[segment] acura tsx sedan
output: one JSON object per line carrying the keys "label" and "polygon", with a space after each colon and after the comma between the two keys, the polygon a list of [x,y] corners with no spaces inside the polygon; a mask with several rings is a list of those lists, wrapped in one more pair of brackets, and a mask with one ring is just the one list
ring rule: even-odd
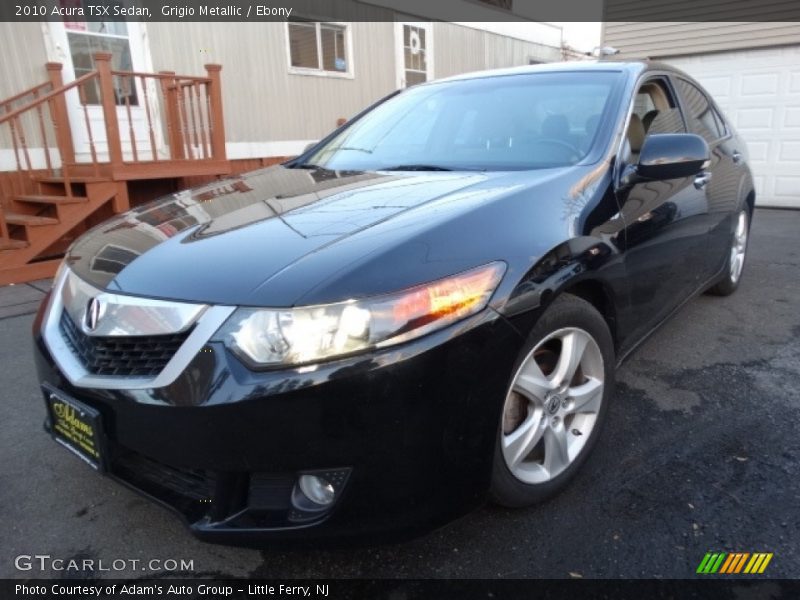
{"label": "acura tsx sedan", "polygon": [[755,196],[745,145],[711,98],[694,79],[666,65],[649,62],[560,63],[471,74],[420,85],[386,97],[289,162],[191,189],[142,206],[90,230],[72,245],[34,324],[35,347],[50,435],[89,466],[177,511],[197,536],[211,542],[252,545],[303,539],[401,538],[427,531],[490,501],[520,508],[549,498],[568,484],[595,446],[613,398],[615,368],[646,336],[698,293],[732,294],[741,281]]}

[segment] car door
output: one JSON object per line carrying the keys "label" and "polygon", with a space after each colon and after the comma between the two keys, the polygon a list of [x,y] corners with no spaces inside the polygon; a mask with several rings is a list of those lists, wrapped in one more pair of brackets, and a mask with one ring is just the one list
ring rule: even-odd
{"label": "car door", "polygon": [[710,278],[724,266],[730,246],[730,237],[733,225],[732,221],[739,197],[741,153],[737,147],[737,141],[718,110],[705,92],[696,84],[683,77],[675,76],[673,79],[680,98],[690,131],[703,137],[709,145],[710,153],[710,160],[706,170],[710,176],[706,188],[709,211],[707,224],[708,230],[708,243],[703,257],[706,268],[706,277]]}
{"label": "car door", "polygon": [[[703,178],[692,176],[664,181],[642,181],[629,186],[617,185],[617,198],[624,225],[624,256],[629,293],[629,339],[633,342],[655,326],[697,289],[706,270],[702,260],[708,227],[708,202]],[[627,165],[636,164],[639,152],[651,134],[687,133],[686,123],[675,93],[666,76],[657,76],[644,81],[640,86],[634,101],[634,110],[628,122],[617,173],[622,173]]]}

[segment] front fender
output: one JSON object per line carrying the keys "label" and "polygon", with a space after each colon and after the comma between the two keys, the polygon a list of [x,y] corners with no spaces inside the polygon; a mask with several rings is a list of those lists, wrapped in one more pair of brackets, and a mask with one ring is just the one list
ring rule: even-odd
{"label": "front fender", "polygon": [[625,283],[624,263],[618,250],[611,242],[592,236],[581,236],[559,244],[543,255],[518,283],[499,312],[505,316],[523,336],[528,334],[540,316],[559,295],[578,288],[591,289],[601,292],[605,306],[601,312],[607,312],[604,316],[616,323],[619,310],[628,300]]}

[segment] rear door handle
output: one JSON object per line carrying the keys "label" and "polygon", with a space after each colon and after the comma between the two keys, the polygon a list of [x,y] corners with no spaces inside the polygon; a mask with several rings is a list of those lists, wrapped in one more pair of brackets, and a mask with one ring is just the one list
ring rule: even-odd
{"label": "rear door handle", "polygon": [[697,190],[701,189],[706,186],[711,179],[711,172],[704,172],[697,175],[694,181],[694,185]]}
{"label": "rear door handle", "polygon": [[739,164],[741,162],[742,158],[742,154],[738,151],[734,151],[732,155],[732,159],[735,164]]}

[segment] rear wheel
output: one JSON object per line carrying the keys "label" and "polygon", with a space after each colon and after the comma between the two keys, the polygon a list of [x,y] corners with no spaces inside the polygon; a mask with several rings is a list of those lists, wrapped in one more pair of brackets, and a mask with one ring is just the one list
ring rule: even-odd
{"label": "rear wheel", "polygon": [[742,209],[737,216],[736,227],[731,239],[731,245],[728,257],[724,278],[719,282],[709,289],[710,293],[721,296],[726,296],[732,294],[738,287],[743,270],[746,256],[749,233],[750,220],[748,210]]}
{"label": "rear wheel", "polygon": [[502,505],[514,507],[526,506],[548,498],[564,487],[585,460],[596,441],[605,417],[614,382],[614,352],[610,331],[604,319],[591,304],[575,296],[565,295],[555,301],[535,326],[519,359],[505,399],[495,453],[491,492],[492,499]]}

